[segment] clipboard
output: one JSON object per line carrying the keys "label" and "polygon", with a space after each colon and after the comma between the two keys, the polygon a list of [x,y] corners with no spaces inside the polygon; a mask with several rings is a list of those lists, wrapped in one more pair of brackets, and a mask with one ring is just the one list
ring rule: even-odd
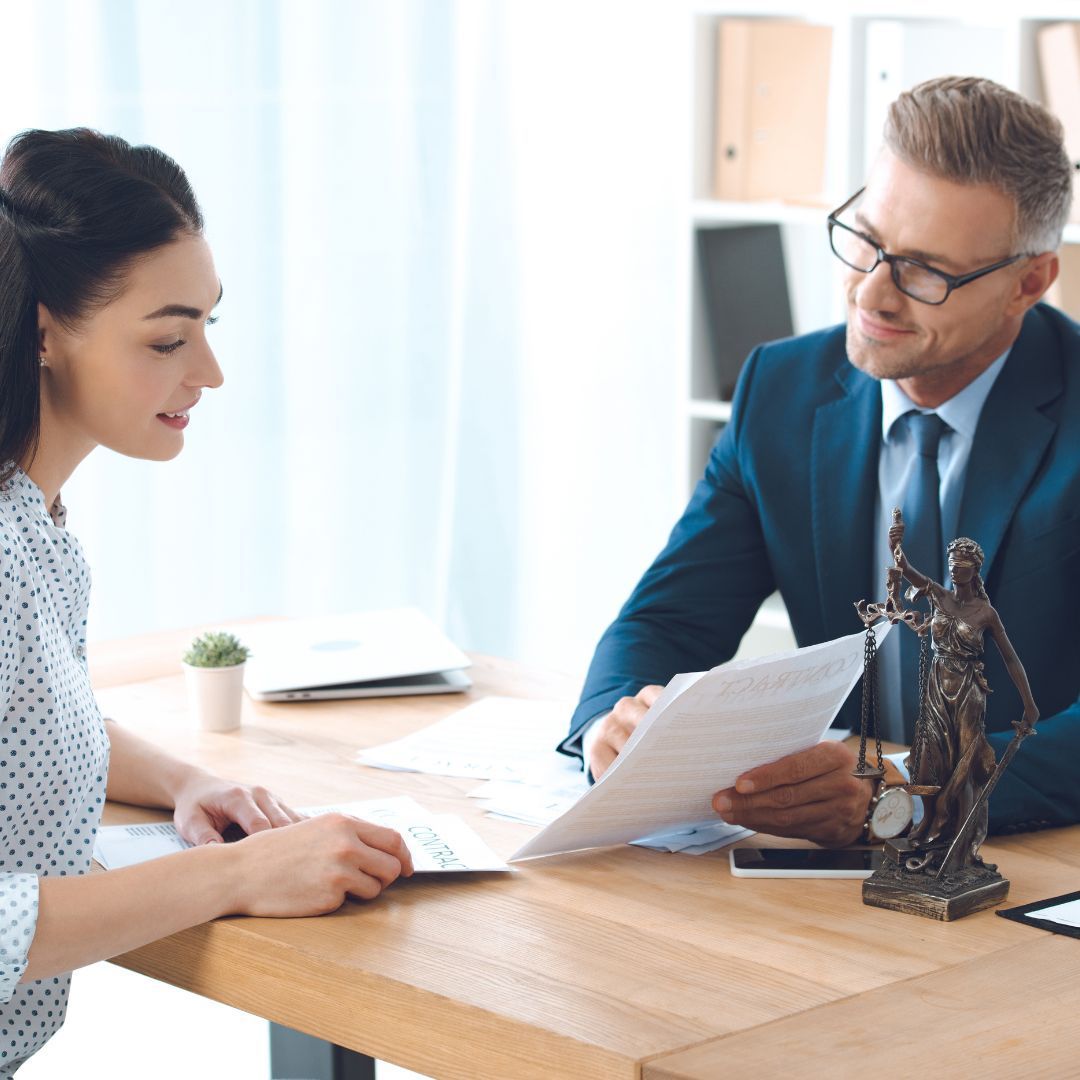
{"label": "clipboard", "polygon": [[1080,939],[1080,928],[1057,923],[1046,919],[1034,918],[1029,913],[1047,908],[1060,904],[1080,900],[1080,890],[1012,908],[996,911],[997,915],[1046,931]]}

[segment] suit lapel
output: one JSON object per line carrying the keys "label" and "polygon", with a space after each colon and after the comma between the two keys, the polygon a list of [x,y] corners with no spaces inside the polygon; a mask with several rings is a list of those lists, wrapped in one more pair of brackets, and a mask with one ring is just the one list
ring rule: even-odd
{"label": "suit lapel", "polygon": [[1063,387],[1060,348],[1041,311],[1035,309],[1025,317],[1024,325],[984,405],[975,434],[962,497],[958,525],[960,535],[971,537],[982,546],[986,557],[981,574],[986,580],[1017,507],[1030,484],[1057,429],[1057,423],[1038,409],[1061,394]]}
{"label": "suit lapel", "polygon": [[881,436],[881,401],[879,384],[844,361],[836,375],[844,396],[820,406],[815,412],[812,439],[811,475],[813,479],[812,523],[816,568],[821,590],[821,606],[824,632],[828,637],[859,629],[853,605],[858,599],[873,599],[875,576],[871,551],[877,488],[877,473]]}

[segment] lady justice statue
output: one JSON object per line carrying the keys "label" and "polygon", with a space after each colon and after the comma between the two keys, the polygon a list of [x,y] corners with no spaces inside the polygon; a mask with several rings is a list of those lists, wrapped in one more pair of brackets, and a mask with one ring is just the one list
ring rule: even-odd
{"label": "lady justice statue", "polygon": [[[883,604],[856,604],[866,627],[882,616],[923,637],[920,704],[908,766],[910,778],[905,790],[923,797],[923,817],[908,835],[885,843],[886,864],[864,883],[864,903],[950,920],[1004,900],[1010,883],[978,855],[986,835],[989,795],[1024,737],[1032,733],[1039,714],[1023,667],[986,592],[979,572],[985,556],[977,542],[967,538],[954,539],[947,548],[950,590],[932,580],[910,564],[901,547],[905,526],[897,509],[888,535],[895,565],[888,572],[888,600]],[[984,731],[987,687],[981,659],[985,634],[993,639],[1024,705],[1023,719],[1013,722],[1017,734],[998,764]],[[905,609],[898,596],[901,575],[912,585],[905,597],[911,601],[925,596],[931,609],[927,617]],[[925,651],[926,634],[932,646],[928,663]]]}

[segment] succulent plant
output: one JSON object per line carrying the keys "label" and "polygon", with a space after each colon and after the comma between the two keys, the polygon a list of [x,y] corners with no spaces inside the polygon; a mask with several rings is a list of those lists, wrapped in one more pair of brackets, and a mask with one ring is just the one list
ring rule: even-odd
{"label": "succulent plant", "polygon": [[250,655],[250,651],[232,634],[223,632],[208,632],[196,638],[182,658],[184,663],[192,667],[205,668],[214,668],[235,666],[244,663]]}

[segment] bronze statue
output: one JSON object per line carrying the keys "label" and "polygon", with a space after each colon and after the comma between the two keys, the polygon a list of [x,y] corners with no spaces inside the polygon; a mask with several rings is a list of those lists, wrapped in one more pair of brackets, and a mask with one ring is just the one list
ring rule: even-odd
{"label": "bronze statue", "polygon": [[[954,539],[946,548],[952,588],[948,590],[911,565],[903,551],[904,522],[896,509],[888,536],[895,564],[888,572],[888,600],[883,604],[858,603],[857,609],[867,627],[882,616],[924,637],[920,708],[908,763],[910,782],[905,789],[924,798],[924,816],[907,837],[886,842],[886,865],[864,884],[864,902],[948,920],[1003,900],[1009,884],[978,853],[987,832],[988,796],[1024,737],[1032,733],[1039,715],[1022,665],[985,590],[979,572],[985,556],[977,542],[967,538]],[[986,633],[999,650],[1024,706],[1022,719],[1013,723],[1018,732],[1001,762],[997,764],[984,730],[987,687],[981,657]],[[931,609],[927,617],[905,609],[897,594],[900,575],[911,584],[906,599],[927,598]],[[930,657],[926,658],[925,637],[930,636]]]}

